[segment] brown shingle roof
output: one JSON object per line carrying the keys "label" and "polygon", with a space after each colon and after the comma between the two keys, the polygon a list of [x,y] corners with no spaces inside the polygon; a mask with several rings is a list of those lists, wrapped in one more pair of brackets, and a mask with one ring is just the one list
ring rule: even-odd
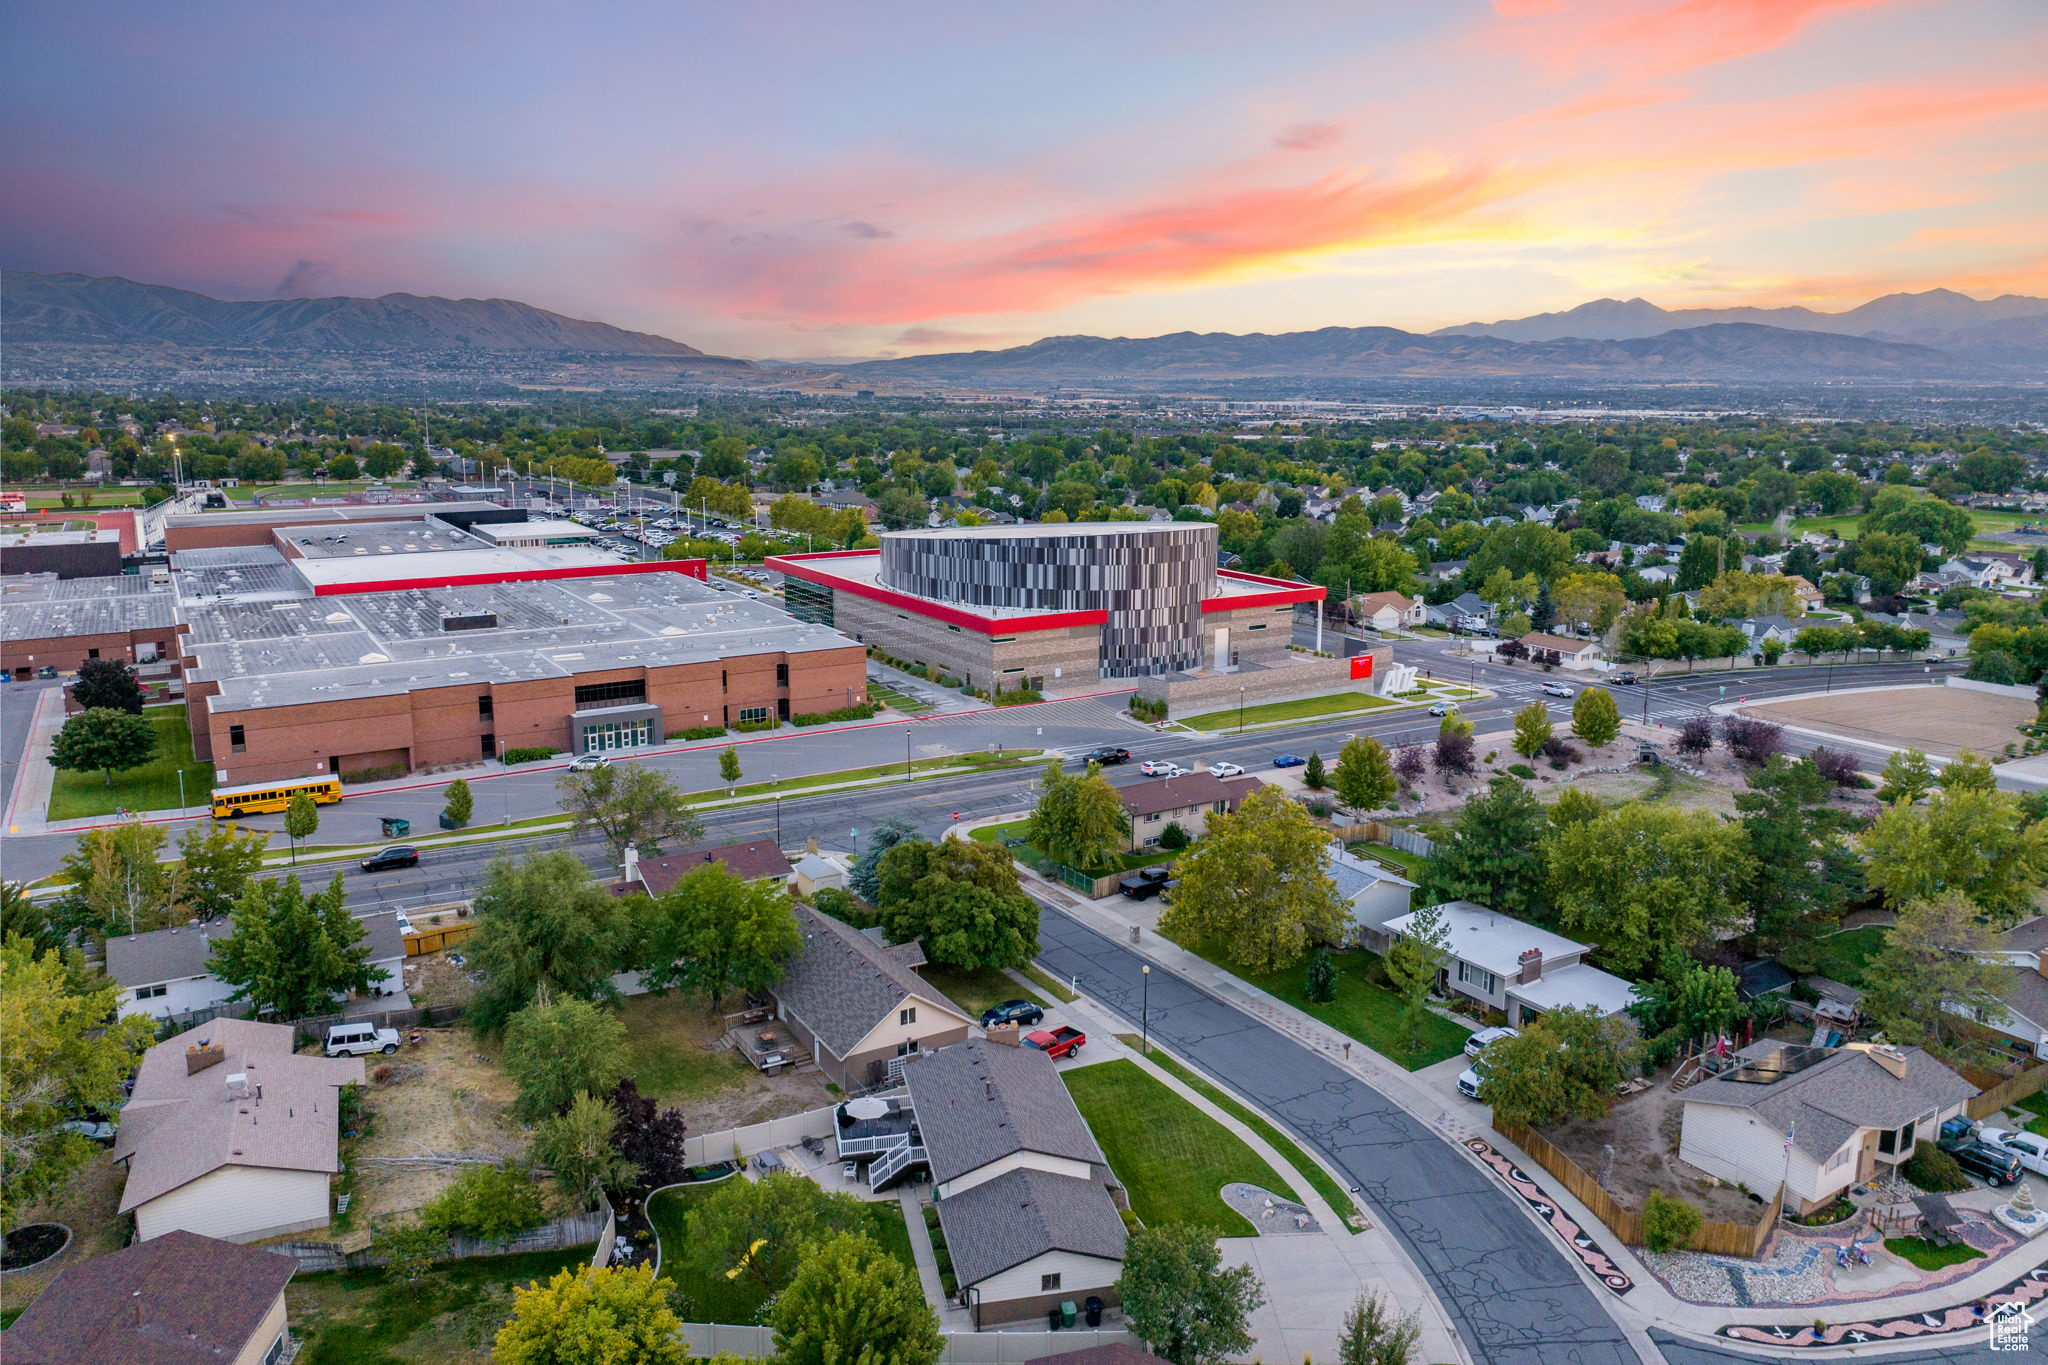
{"label": "brown shingle roof", "polygon": [[1264,785],[1256,778],[1246,776],[1225,780],[1206,772],[1195,772],[1186,775],[1130,784],[1117,789],[1120,800],[1129,816],[1143,816],[1210,805],[1223,800],[1232,811],[1249,794]]}
{"label": "brown shingle roof", "polygon": [[710,862],[719,862],[733,875],[744,881],[789,877],[793,869],[773,839],[760,839],[662,857],[642,859],[637,865],[639,877],[652,895],[665,895],[687,874]]}
{"label": "brown shingle roof", "polygon": [[910,995],[947,1009],[966,1022],[968,1015],[910,968],[925,961],[916,941],[891,947],[876,934],[863,932],[799,903],[794,908],[805,947],[786,964],[785,978],[771,989],[787,1014],[803,1024],[837,1056],[844,1057]]}
{"label": "brown shingle roof", "polygon": [[12,1365],[213,1365],[234,1360],[249,1343],[297,1267],[290,1257],[181,1230],[67,1267],[0,1338],[0,1354]]}

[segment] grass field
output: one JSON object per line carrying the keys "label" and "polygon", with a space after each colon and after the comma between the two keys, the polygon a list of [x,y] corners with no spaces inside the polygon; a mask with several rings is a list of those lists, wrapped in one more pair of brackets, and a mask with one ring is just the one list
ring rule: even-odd
{"label": "grass field", "polygon": [[[714,1182],[699,1186],[665,1190],[649,1202],[648,1214],[660,1240],[662,1251],[661,1276],[672,1281],[692,1300],[688,1320],[738,1324],[754,1323],[767,1295],[763,1285],[746,1274],[728,1281],[722,1274],[704,1275],[686,1263],[680,1249],[686,1246],[685,1217],[691,1205],[707,1197],[725,1182]],[[871,1223],[867,1234],[915,1273],[915,1261],[900,1205],[892,1198],[864,1206]]]}
{"label": "grass field", "polygon": [[1890,929],[1884,926],[1867,925],[1860,928],[1843,931],[1818,940],[1815,948],[1819,974],[1850,986],[1861,987],[1865,967],[1884,947]]}
{"label": "grass field", "polygon": [[620,1012],[627,1028],[628,1070],[642,1094],[666,1104],[698,1100],[744,1085],[752,1075],[752,1067],[735,1051],[708,1052],[700,1043],[700,1036],[716,1033],[718,1025],[707,1022],[706,1011],[678,995],[660,996],[649,994],[628,998]]}
{"label": "grass field", "polygon": [[1984,1253],[1970,1246],[1961,1244],[1938,1245],[1924,1238],[1915,1237],[1887,1238],[1884,1242],[1884,1248],[1923,1270],[1933,1271],[1983,1257]]}
{"label": "grass field", "polygon": [[1419,880],[1427,868],[1429,860],[1424,856],[1380,844],[1362,843],[1351,845],[1348,851],[1360,856],[1391,866],[1412,880]]}
{"label": "grass field", "polygon": [[110,788],[103,773],[54,771],[48,815],[49,820],[67,820],[115,814],[120,809],[147,811],[175,809],[179,804],[178,772],[183,771],[185,800],[195,806],[208,800],[214,778],[211,765],[194,761],[184,707],[177,705],[146,707],[143,713],[157,734],[157,757],[145,765],[116,774]]}
{"label": "grass field", "polygon": [[918,972],[928,982],[964,1010],[976,1016],[992,1006],[1014,999],[1029,999],[1043,1006],[1049,1003],[1040,992],[1020,985],[1005,973],[997,968],[965,969],[929,964]]}
{"label": "grass field", "polygon": [[396,489],[408,489],[416,486],[410,481],[354,481],[350,482],[304,483],[269,485],[256,487],[240,486],[227,492],[236,501],[253,501],[257,499],[293,499],[317,497],[334,497],[360,494],[373,486]]}
{"label": "grass field", "polygon": [[1241,724],[1248,726],[1281,721],[1360,712],[1392,706],[1393,702],[1370,694],[1347,692],[1299,700],[1247,706],[1241,710],[1234,708],[1181,719],[1180,723],[1194,729],[1213,731],[1235,729]]}
{"label": "grass field", "polygon": [[492,1359],[488,1336],[472,1346],[464,1329],[472,1316],[504,1290],[547,1279],[559,1270],[588,1264],[593,1250],[589,1246],[555,1251],[473,1258],[446,1263],[430,1277],[417,1298],[389,1286],[381,1269],[297,1274],[286,1291],[295,1333],[306,1343],[298,1358],[299,1365],[482,1365]]}
{"label": "grass field", "polygon": [[1379,960],[1377,955],[1359,948],[1333,953],[1339,973],[1335,999],[1326,1003],[1310,1002],[1304,992],[1305,962],[1279,972],[1255,974],[1233,965],[1218,943],[1189,942],[1181,945],[1243,980],[1327,1024],[1412,1072],[1460,1053],[1470,1030],[1433,1013],[1424,1020],[1422,1048],[1411,1054],[1406,1048],[1401,999],[1391,990],[1374,984],[1367,975]]}
{"label": "grass field", "polygon": [[[1790,534],[1794,537],[1810,532],[1823,532],[1850,541],[1858,535],[1863,514],[1852,513],[1834,516],[1797,518],[1792,521]],[[2048,524],[2048,519],[2036,514],[1980,509],[1964,509],[1970,516],[1979,536],[2012,531],[2027,523]],[[1772,525],[1768,522],[1748,522],[1736,525],[1738,531],[1772,534]],[[1976,546],[2012,549],[2012,545],[2001,542],[1985,542]]]}
{"label": "grass field", "polygon": [[1293,1199],[1292,1187],[1243,1141],[1125,1058],[1062,1072],[1062,1079],[1107,1157],[1111,1169],[1127,1189],[1133,1211],[1148,1225],[1177,1222],[1211,1228],[1220,1236],[1246,1236],[1256,1232],[1249,1221],[1225,1204],[1218,1193],[1224,1184],[1242,1181]]}
{"label": "grass field", "polygon": [[2048,1137],[2048,1093],[2038,1092],[2031,1096],[2015,1101],[2011,1107],[2028,1115],[2024,1122],[2026,1131]]}
{"label": "grass field", "polygon": [[[905,764],[891,763],[868,767],[750,784],[742,780],[733,795],[740,797],[771,795],[838,783],[905,774]],[[944,771],[977,772],[1018,765],[1036,759],[1036,750],[1013,750],[1000,754],[990,751],[915,760],[908,765],[913,773],[931,773]],[[720,787],[692,794],[723,798],[728,789]],[[740,749],[742,764],[748,762],[748,750]]]}
{"label": "grass field", "polygon": [[[90,505],[80,510],[111,509],[143,505],[145,489],[92,489]],[[26,505],[29,510],[52,510],[64,507],[61,492],[26,493]],[[74,503],[80,491],[74,490]]]}

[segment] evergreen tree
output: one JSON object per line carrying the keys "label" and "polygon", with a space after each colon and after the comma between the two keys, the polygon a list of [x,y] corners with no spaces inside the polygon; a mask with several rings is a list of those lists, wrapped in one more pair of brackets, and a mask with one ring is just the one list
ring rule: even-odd
{"label": "evergreen tree", "polygon": [[1319,752],[1312,750],[1305,764],[1303,777],[1305,789],[1318,792],[1325,789],[1327,782],[1324,764]]}
{"label": "evergreen tree", "polygon": [[1436,852],[1424,870],[1421,899],[1433,904],[1465,899],[1513,917],[1545,922],[1549,916],[1545,854],[1551,828],[1544,808],[1524,784],[1506,776],[1493,779],[1486,794],[1463,805],[1447,837],[1436,839]]}
{"label": "evergreen tree", "polygon": [[230,934],[213,942],[206,968],[235,989],[229,999],[250,1001],[256,1012],[290,1020],[329,1012],[337,998],[365,992],[389,974],[369,964],[369,946],[364,925],[344,908],[347,893],[339,871],[324,890],[306,896],[294,874],[278,882],[255,882],[230,914]]}
{"label": "evergreen tree", "polygon": [[884,855],[899,843],[919,837],[916,827],[906,816],[892,815],[883,819],[870,831],[866,849],[850,868],[848,878],[849,888],[857,895],[871,904],[877,903],[879,895],[879,865]]}
{"label": "evergreen tree", "polygon": [[1337,983],[1337,971],[1334,958],[1327,948],[1319,945],[1311,953],[1304,981],[1303,991],[1306,998],[1313,1002],[1327,1003],[1335,999]]}
{"label": "evergreen tree", "polygon": [[1448,935],[1438,905],[1432,904],[1413,914],[1408,929],[1394,940],[1383,962],[1388,976],[1401,996],[1406,1050],[1412,1055],[1419,1051],[1428,1016],[1428,997],[1446,960],[1444,945]]}
{"label": "evergreen tree", "polygon": [[1532,630],[1539,632],[1549,632],[1556,621],[1556,610],[1553,600],[1550,583],[1546,580],[1540,586],[1535,600],[1529,612],[1529,618]]}

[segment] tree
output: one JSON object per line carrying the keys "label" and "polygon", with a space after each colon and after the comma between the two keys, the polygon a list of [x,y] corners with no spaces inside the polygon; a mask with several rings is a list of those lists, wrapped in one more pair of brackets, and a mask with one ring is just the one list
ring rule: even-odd
{"label": "tree", "polygon": [[1547,706],[1542,701],[1535,701],[1519,710],[1514,716],[1515,732],[1511,747],[1525,758],[1534,759],[1550,741],[1553,735],[1553,727]]}
{"label": "tree", "polygon": [[1136,1229],[1128,1238],[1118,1289],[1125,1316],[1132,1330],[1163,1358],[1177,1365],[1210,1365],[1252,1349],[1251,1315],[1267,1301],[1261,1281],[1248,1265],[1223,1268],[1213,1234],[1206,1228],[1170,1223]]}
{"label": "tree", "polygon": [[1711,749],[1715,739],[1716,725],[1713,715],[1703,713],[1686,717],[1681,723],[1674,747],[1681,753],[1691,756],[1704,755]]}
{"label": "tree", "polygon": [[544,1286],[534,1283],[514,1290],[513,1315],[497,1333],[491,1359],[499,1365],[690,1365],[690,1352],[679,1319],[670,1306],[668,1290],[647,1265],[629,1268],[585,1266],[559,1272]]}
{"label": "tree", "polygon": [[1303,989],[1305,997],[1312,1002],[1327,1003],[1335,999],[1338,976],[1334,957],[1325,946],[1318,945],[1310,954]]}
{"label": "tree", "polygon": [[503,1064],[519,1091],[514,1111],[531,1122],[565,1110],[579,1094],[608,1092],[626,1072],[626,1030],[616,1014],[589,1001],[573,997],[555,997],[545,991],[531,1004],[512,1015],[505,1027]]}
{"label": "tree", "polygon": [[1622,1016],[1602,1017],[1591,1007],[1565,1007],[1541,1015],[1517,1037],[1500,1039],[1485,1050],[1480,1067],[1479,1099],[1494,1109],[1496,1121],[1538,1128],[1569,1118],[1596,1118],[1606,1114],[1615,1087],[1628,1077],[1642,1049],[1633,1022]]}
{"label": "tree", "polygon": [[1165,851],[1176,852],[1185,849],[1192,841],[1184,828],[1178,821],[1170,821],[1159,836],[1159,846]]}
{"label": "tree", "polygon": [[224,823],[191,826],[179,844],[181,905],[193,917],[207,922],[228,913],[247,894],[261,868],[267,844],[265,836]]}
{"label": "tree", "polygon": [[[1915,488],[1889,487],[1878,490],[1860,524],[1859,546],[1874,533],[1889,533],[1914,544],[1933,543],[1951,555],[1962,551],[1976,533],[1975,524],[1967,511]],[[1869,573],[1859,560],[1859,572]]]}
{"label": "tree", "polygon": [[1318,751],[1312,750],[1305,764],[1303,778],[1305,788],[1310,791],[1321,792],[1328,784],[1323,761]]}
{"label": "tree", "polygon": [[1984,1040],[1976,1022],[2000,1019],[2005,1013],[2004,998],[2012,983],[2013,969],[2000,961],[2001,931],[1980,918],[1970,901],[1953,892],[1902,907],[1884,946],[1864,969],[1862,1007],[1890,1040],[1903,1046],[1919,1046],[1950,1064],[1985,1064],[1999,1054]]}
{"label": "tree", "polygon": [[719,759],[719,768],[721,779],[729,785],[737,783],[742,775],[740,760],[735,746],[727,746],[721,753]]}
{"label": "tree", "polygon": [[1657,975],[1640,983],[1641,996],[1630,1011],[1661,1038],[1676,1044],[1709,1041],[1734,1023],[1744,1012],[1733,973],[1724,966],[1699,964],[1675,949],[1667,951]]}
{"label": "tree", "polygon": [[1722,717],[1721,734],[1723,742],[1738,763],[1749,766],[1761,765],[1783,750],[1783,728],[1767,721],[1732,714]]}
{"label": "tree", "polygon": [[1433,764],[1437,772],[1448,775],[1467,775],[1475,770],[1473,728],[1472,724],[1453,712],[1443,717],[1433,753]]}
{"label": "tree", "polygon": [[1796,951],[1839,917],[1848,901],[1863,892],[1861,859],[1848,839],[1857,817],[1828,806],[1834,785],[1812,760],[1791,761],[1780,756],[1749,775],[1748,789],[1734,798],[1757,870],[1747,889],[1751,938],[1766,952]]}
{"label": "tree", "polygon": [[310,792],[303,788],[293,793],[287,807],[284,820],[285,830],[292,842],[292,861],[295,866],[297,848],[300,842],[315,833],[320,822],[317,806]]}
{"label": "tree", "polygon": [[1559,794],[1558,798],[1549,809],[1548,818],[1552,827],[1561,827],[1582,823],[1599,818],[1605,809],[1599,799],[1575,787],[1565,787]]}
{"label": "tree", "polygon": [[1037,954],[1039,910],[1035,902],[1021,890],[1010,853],[999,845],[949,837],[935,844],[916,839],[898,845],[882,858],[878,902],[883,930],[894,943],[920,939],[931,962],[962,969],[1020,968]]}
{"label": "tree", "polygon": [[443,1233],[422,1221],[388,1225],[373,1234],[369,1249],[372,1255],[381,1258],[387,1279],[411,1297],[418,1298],[424,1289],[427,1278],[448,1249],[448,1239]]}
{"label": "tree", "polygon": [[616,764],[581,772],[565,772],[556,783],[563,810],[572,817],[576,839],[594,832],[602,839],[613,866],[623,865],[626,847],[633,846],[641,856],[656,856],[666,842],[688,842],[700,836],[702,827],[684,803],[684,796],[667,776],[640,764]]}
{"label": "tree", "polygon": [[714,861],[695,868],[654,902],[648,930],[646,985],[652,992],[680,988],[710,1005],[737,991],[760,992],[783,978],[785,962],[802,950],[803,940],[789,895],[779,882],[745,882]]}
{"label": "tree", "polygon": [[1405,785],[1412,786],[1420,781],[1427,772],[1429,764],[1427,751],[1423,745],[1409,745],[1399,749],[1395,759],[1395,771]]}
{"label": "tree", "polygon": [[1691,1249],[1702,1225],[1703,1215],[1698,1209],[1681,1198],[1666,1195],[1661,1189],[1653,1189],[1646,1200],[1641,1217],[1646,1249],[1658,1253]]}
{"label": "tree", "polygon": [[1603,688],[1591,687],[1581,690],[1573,704],[1572,731],[1592,749],[1604,748],[1620,735],[1621,719],[1618,707],[1609,691]]}
{"label": "tree", "polygon": [[80,664],[71,691],[72,698],[82,710],[102,709],[119,711],[139,716],[144,708],[145,694],[133,670],[126,661],[115,659],[87,659]]}
{"label": "tree", "polygon": [[789,1172],[774,1172],[757,1181],[735,1180],[724,1182],[690,1208],[685,1219],[685,1238],[675,1255],[704,1278],[726,1277],[737,1270],[772,1294],[782,1292],[796,1275],[814,1244],[841,1234],[858,1232],[867,1227],[863,1203],[850,1194],[824,1191],[816,1182]]}
{"label": "tree", "polygon": [[1935,782],[1944,793],[1968,791],[1990,792],[1996,790],[1996,777],[1989,763],[1969,749],[1962,749],[1944,767]]}
{"label": "tree", "polygon": [[1068,774],[1056,758],[1046,765],[1040,795],[1027,826],[1026,837],[1044,856],[1082,871],[1103,868],[1127,846],[1129,823],[1115,789],[1101,776],[1098,767],[1091,763],[1083,773]]}
{"label": "tree", "polygon": [[1346,808],[1362,812],[1384,807],[1393,800],[1400,787],[1386,750],[1379,741],[1369,736],[1360,735],[1350,738],[1341,748],[1335,775],[1335,789],[1339,800]]}
{"label": "tree", "polygon": [[0,941],[10,938],[19,938],[37,953],[61,948],[62,939],[50,915],[27,894],[23,883],[15,881],[0,881]]}
{"label": "tree", "polygon": [[1555,623],[1557,611],[1549,583],[1544,581],[1539,588],[1537,596],[1528,613],[1532,631],[1548,632]]}
{"label": "tree", "polygon": [[2048,879],[2048,825],[2027,818],[2016,795],[1994,790],[1940,788],[1918,806],[1899,801],[1885,808],[1865,831],[1862,842],[1869,884],[1895,904],[1937,900],[1950,891],[1963,895],[1982,912],[2008,926],[2030,911],[2035,893]]}
{"label": "tree", "polygon": [[444,814],[451,826],[458,828],[466,826],[470,821],[474,812],[473,794],[467,779],[457,778],[446,788]]}
{"label": "tree", "polygon": [[1394,939],[1383,962],[1388,976],[1401,998],[1406,1050],[1412,1055],[1420,1051],[1428,1018],[1428,1000],[1446,959],[1444,947],[1448,934],[1438,906],[1433,904],[1412,914],[1408,929]]}
{"label": "tree", "polygon": [[158,860],[168,840],[163,827],[129,819],[81,833],[73,850],[61,859],[58,875],[70,884],[56,904],[53,924],[60,934],[75,931],[102,938],[113,933],[138,933],[168,926],[175,908],[185,897],[183,867]]}
{"label": "tree", "polygon": [[1303,807],[1275,787],[1253,791],[1234,813],[1210,816],[1207,838],[1178,861],[1179,885],[1160,923],[1161,931],[1182,942],[1185,936],[1223,944],[1232,962],[1255,973],[1283,970],[1300,960],[1310,945],[1338,942],[1349,917],[1349,909],[1326,870],[1329,840]]}
{"label": "tree", "polygon": [[95,1151],[86,1139],[56,1126],[88,1110],[112,1112],[123,1104],[123,1082],[155,1039],[151,1021],[142,1015],[115,1020],[122,991],[102,974],[87,971],[75,950],[69,955],[54,949],[39,952],[23,938],[9,937],[0,947],[0,1060],[0,1228],[11,1227],[17,1214],[63,1192]]}
{"label": "tree", "polygon": [[1339,1365],[1410,1365],[1421,1334],[1416,1314],[1397,1315],[1392,1304],[1377,1291],[1360,1294],[1346,1314],[1339,1340]]}
{"label": "tree", "polygon": [[808,1255],[769,1311],[780,1365],[836,1365],[854,1361],[862,1365],[935,1365],[944,1344],[937,1317],[926,1301],[914,1271],[864,1235],[841,1233],[813,1244]]}
{"label": "tree", "polygon": [[619,1116],[614,1133],[614,1146],[619,1155],[639,1172],[637,1179],[643,1188],[655,1189],[686,1179],[690,1164],[686,1146],[687,1124],[679,1108],[660,1108],[654,1099],[642,1096],[630,1078],[620,1080],[606,1099]]}
{"label": "tree", "polygon": [[1595,820],[1557,830],[1548,847],[1550,882],[1562,925],[1598,944],[1601,960],[1620,975],[1638,978],[1656,964],[1668,947],[1688,950],[1732,922],[1734,909],[1756,873],[1744,830],[1704,811],[1675,809],[1632,802]]}
{"label": "tree", "polygon": [[619,1112],[605,1100],[588,1093],[576,1096],[565,1111],[536,1124],[533,1155],[552,1170],[563,1190],[581,1196],[585,1208],[595,1206],[598,1191],[604,1187],[618,1188],[634,1183],[640,1176],[639,1168],[616,1149],[615,1139],[619,1121]]}
{"label": "tree", "polygon": [[592,883],[589,872],[573,854],[560,850],[531,856],[521,864],[502,858],[489,865],[474,901],[478,927],[467,943],[468,955],[482,982],[470,1005],[470,1019],[487,1032],[496,1032],[515,1013],[533,1000],[543,984],[558,995],[583,997],[611,995],[610,977],[628,964],[633,938],[630,906]]}
{"label": "tree", "polygon": [[1541,922],[1549,918],[1545,849],[1552,837],[1546,811],[1526,785],[1507,776],[1493,779],[1486,794],[1461,806],[1447,836],[1436,840],[1436,851],[1424,870],[1421,898],[1434,905],[1463,899],[1515,917]]}
{"label": "tree", "polygon": [[112,788],[114,773],[143,765],[155,757],[157,744],[154,727],[143,716],[116,709],[83,710],[69,718],[55,736],[48,762],[58,770],[79,772],[102,771],[108,788]]}
{"label": "tree", "polygon": [[339,871],[324,890],[306,896],[295,874],[278,881],[254,882],[230,913],[230,934],[213,941],[206,969],[234,988],[230,1000],[248,1000],[257,1014],[291,1020],[329,1012],[337,999],[363,993],[389,973],[370,964],[366,929],[346,908],[347,890]]}
{"label": "tree", "polygon": [[1876,596],[1888,596],[1897,592],[1920,572],[1925,557],[1921,541],[1909,535],[1865,531],[1852,546],[1855,571],[1869,579],[1871,593]]}
{"label": "tree", "polygon": [[903,841],[919,837],[916,827],[908,818],[900,815],[887,816],[871,830],[866,849],[849,870],[849,889],[872,905],[878,898],[879,865],[883,856],[892,848]]}
{"label": "tree", "polygon": [[1926,754],[1915,748],[1894,752],[1887,760],[1881,774],[1881,783],[1877,795],[1878,800],[1888,805],[1901,800],[1915,802],[1935,787],[1935,776]]}

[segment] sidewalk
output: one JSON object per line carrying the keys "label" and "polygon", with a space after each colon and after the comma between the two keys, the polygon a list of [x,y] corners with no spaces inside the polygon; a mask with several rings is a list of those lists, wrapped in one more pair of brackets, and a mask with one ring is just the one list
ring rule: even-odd
{"label": "sidewalk", "polygon": [[51,827],[45,821],[54,782],[54,770],[47,761],[55,735],[65,720],[65,687],[46,688],[38,695],[29,733],[17,771],[7,813],[8,834],[13,835],[40,833]]}

